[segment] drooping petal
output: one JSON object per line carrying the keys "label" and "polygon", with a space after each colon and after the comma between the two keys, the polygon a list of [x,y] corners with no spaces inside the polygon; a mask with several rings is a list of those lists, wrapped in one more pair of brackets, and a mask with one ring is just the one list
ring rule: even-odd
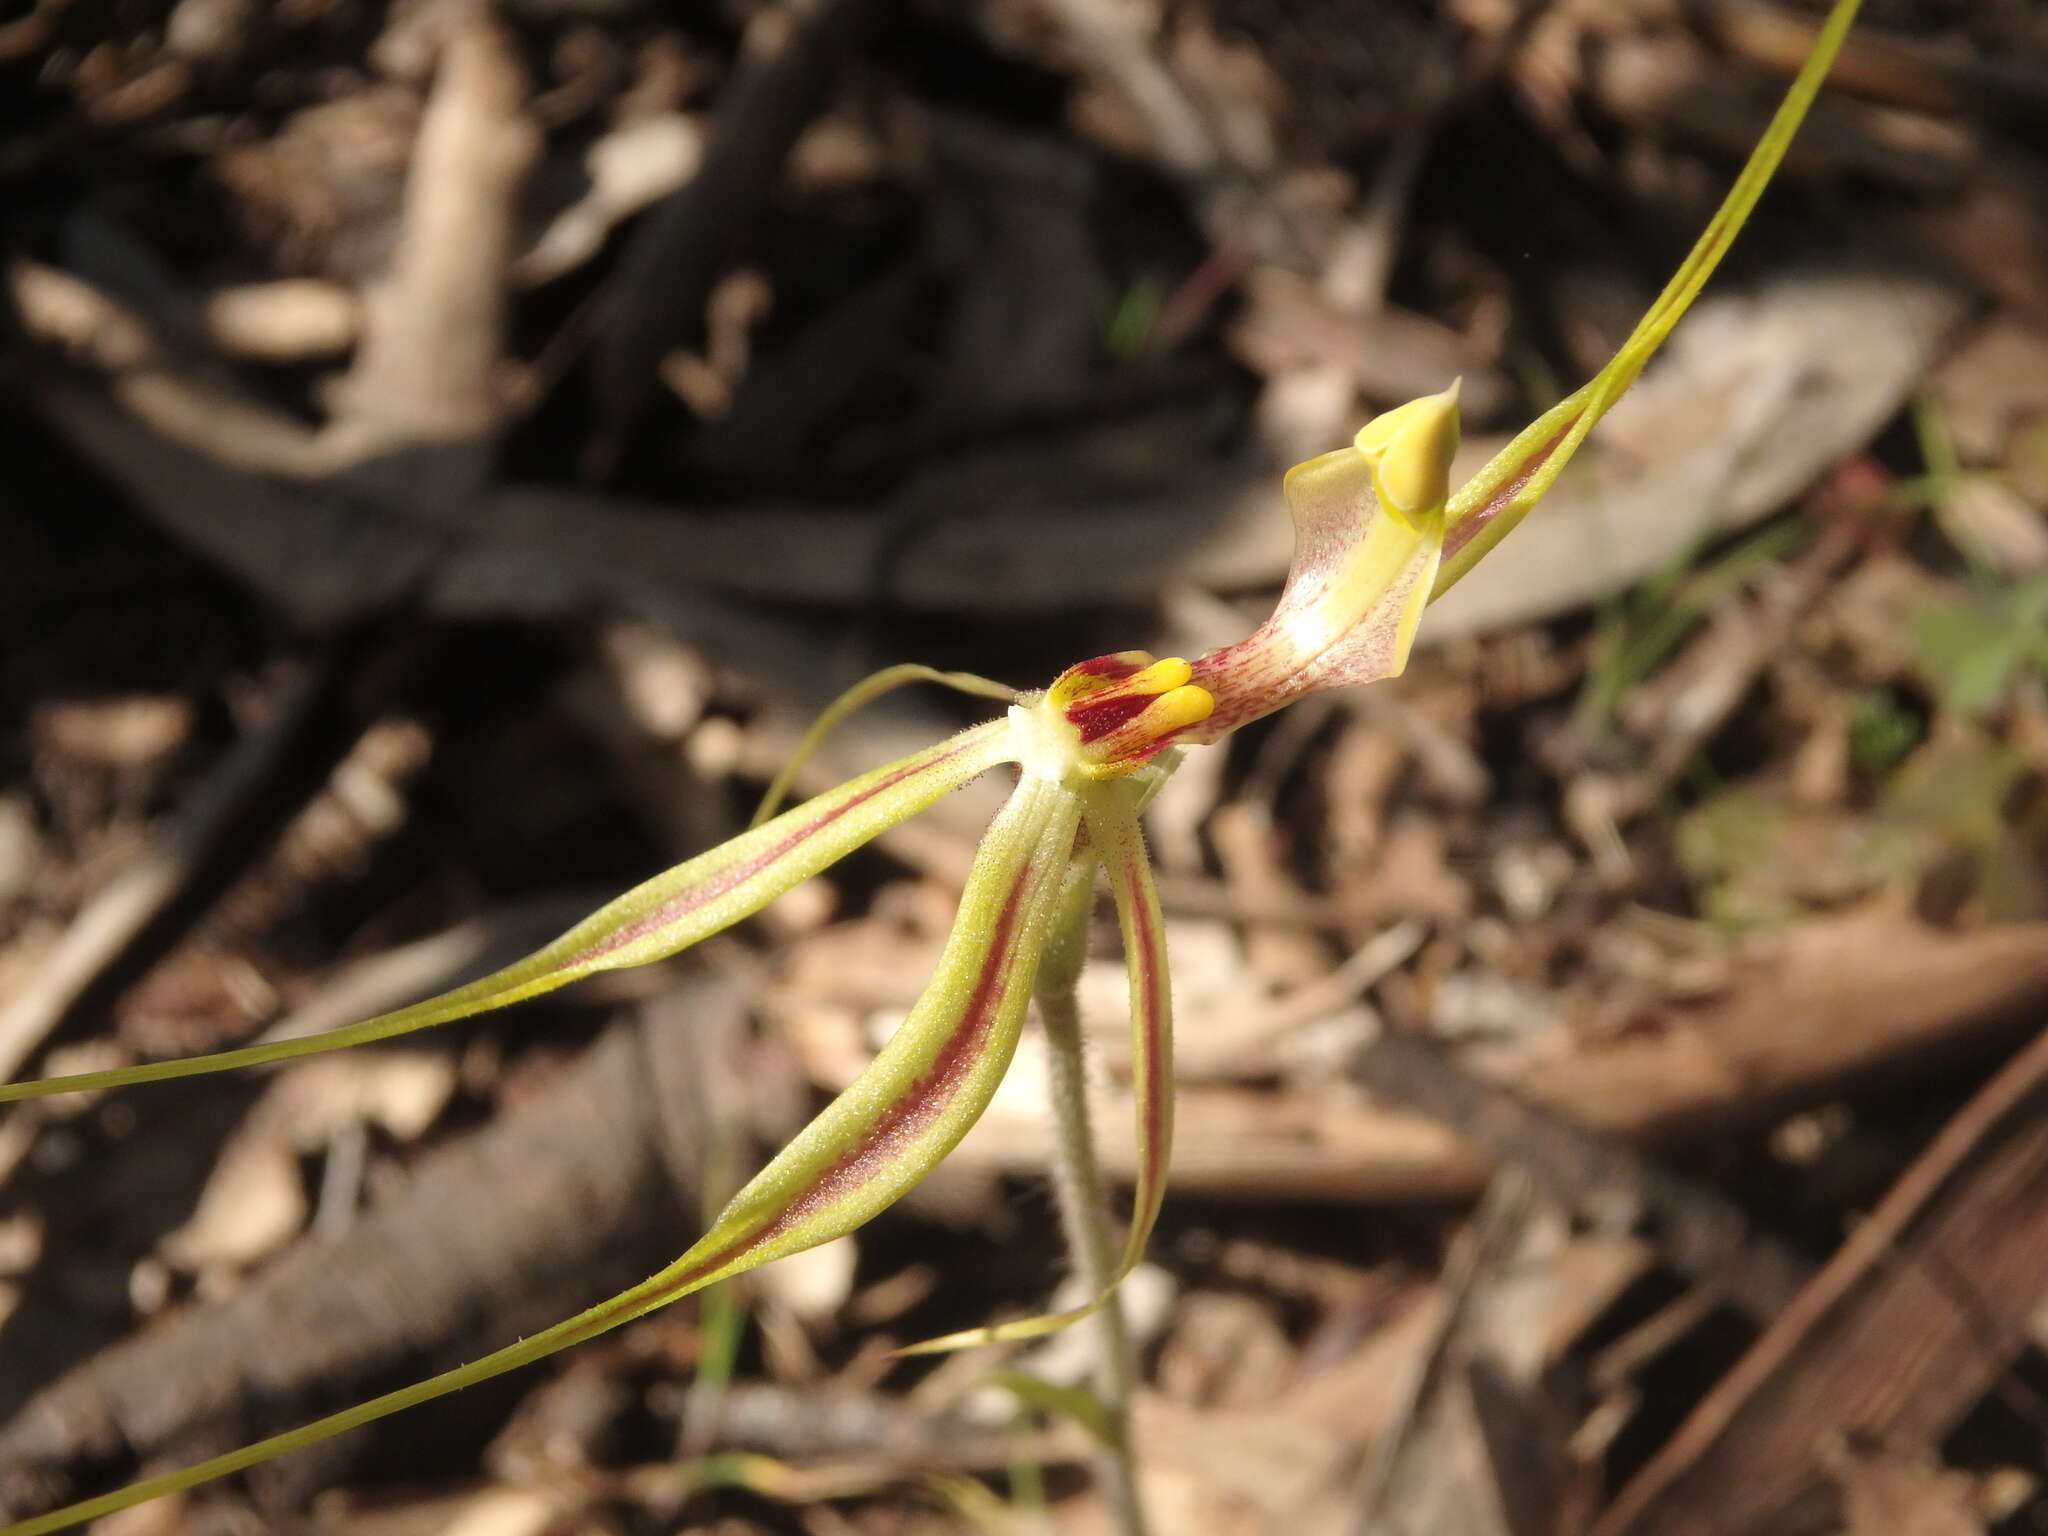
{"label": "drooping petal", "polygon": [[1163,1202],[1173,1134],[1173,1056],[1171,998],[1162,915],[1135,807],[1141,788],[1125,780],[1089,785],[1086,791],[1086,835],[1108,878],[1118,916],[1129,978],[1132,1040],[1132,1084],[1136,1123],[1136,1158],[1132,1218],[1123,1253],[1106,1287],[1080,1307],[942,1336],[905,1349],[906,1354],[934,1353],[987,1343],[1028,1339],[1062,1329],[1093,1315],[1143,1258]]}
{"label": "drooping petal", "polygon": [[1080,798],[1061,782],[1027,772],[981,844],[937,971],[907,1018],[869,1066],[731,1201],[712,1229],[669,1273],[688,1290],[853,1230],[900,1197],[948,1153],[984,1111],[1014,1054],[1045,941],[1079,825]]}
{"label": "drooping petal", "polygon": [[466,1365],[236,1451],[10,1527],[5,1536],[39,1536],[211,1480],[505,1373],[620,1326],[714,1282],[854,1229],[898,1198],[944,1156],[982,1113],[1012,1058],[1043,945],[1078,833],[1081,799],[1058,781],[1027,773],[981,844],[936,975],[904,1023],[868,1068],[731,1201],[712,1228],[677,1261],[642,1283],[564,1322]]}
{"label": "drooping petal", "polygon": [[1449,499],[1442,564],[1435,576],[1431,600],[1449,589],[1512,530],[1557,478],[1599,418],[1622,396],[1697,296],[1740,231],[1775,172],[1814,99],[1859,8],[1860,0],[1836,0],[1796,78],[1730,191],[1672,279],[1607,365],[1588,383],[1528,426]]}
{"label": "drooping petal", "polygon": [[1214,698],[1213,712],[1177,734],[1182,743],[1211,742],[1313,689],[1351,685],[1398,674],[1405,665],[1419,615],[1434,580],[1442,544],[1448,467],[1458,441],[1457,386],[1390,411],[1361,428],[1352,445],[1290,469],[1283,484],[1295,525],[1295,557],[1274,614],[1248,638],[1193,662],[1190,682]]}
{"label": "drooping petal", "polygon": [[1173,1136],[1174,1084],[1171,992],[1161,909],[1139,822],[1131,809],[1111,793],[1091,798],[1086,824],[1101,853],[1116,908],[1129,978],[1133,1091],[1136,1120],[1136,1153],[1132,1223],[1119,1280],[1142,1258],[1163,1202]]}
{"label": "drooping petal", "polygon": [[321,1034],[218,1053],[0,1086],[0,1102],[167,1079],[246,1066],[367,1043],[487,1011],[549,991],[594,972],[637,965],[674,954],[750,915],[782,893],[1011,755],[1010,733],[1002,720],[974,728],[848,782],[654,878],[604,906],[544,948],[484,978],[408,1007]]}

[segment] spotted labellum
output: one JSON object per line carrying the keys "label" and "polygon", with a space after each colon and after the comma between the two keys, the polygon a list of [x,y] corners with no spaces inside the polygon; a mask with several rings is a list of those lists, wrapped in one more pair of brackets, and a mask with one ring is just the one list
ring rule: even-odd
{"label": "spotted labellum", "polygon": [[[628,891],[537,952],[483,979],[404,1009],[310,1038],[0,1087],[0,1101],[110,1088],[256,1064],[375,1041],[508,1005],[594,973],[666,958],[752,915],[776,897],[979,775],[1007,770],[1015,784],[981,840],[936,970],[905,1020],[862,1073],[733,1197],[702,1237],[666,1269],[582,1314],[462,1367],[229,1454],[9,1527],[0,1536],[36,1536],[217,1477],[538,1360],[739,1273],[854,1230],[896,1201],[951,1151],[986,1108],[1015,1055],[1044,955],[1087,908],[1072,897],[1101,879],[1115,905],[1129,977],[1138,1160],[1127,1239],[1108,1282],[1112,1288],[1142,1256],[1165,1192],[1172,1126],[1172,1024],[1167,950],[1139,812],[1185,750],[1205,746],[1315,690],[1361,685],[1402,672],[1426,605],[1494,547],[1539,498],[1691,303],[1767,184],[1846,31],[1856,3],[1839,0],[1817,46],[1728,198],[1666,290],[1600,375],[1537,419],[1455,494],[1447,481],[1459,434],[1457,384],[1372,419],[1346,445],[1293,468],[1284,482],[1297,540],[1292,569],[1273,614],[1247,638],[1191,660],[1127,650],[1081,662],[1032,692],[943,677],[1008,702],[1004,714],[832,789]],[[1035,1335],[1069,1324],[1102,1305],[1107,1289],[1071,1311],[953,1335],[919,1349]],[[938,673],[908,667],[882,676],[877,686]]]}

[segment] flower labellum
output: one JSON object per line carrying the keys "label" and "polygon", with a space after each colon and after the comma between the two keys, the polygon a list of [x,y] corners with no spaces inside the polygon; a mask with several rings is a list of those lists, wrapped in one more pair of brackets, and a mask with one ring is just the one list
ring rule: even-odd
{"label": "flower labellum", "polygon": [[1350,445],[1290,469],[1283,487],[1295,525],[1296,556],[1276,610],[1252,636],[1199,658],[1191,668],[1192,681],[1214,697],[1215,709],[1180,739],[1189,743],[1213,741],[1315,689],[1351,685],[1397,675],[1404,669],[1423,606],[1429,597],[1443,547],[1449,468],[1459,442],[1458,384],[1380,415],[1361,428]]}

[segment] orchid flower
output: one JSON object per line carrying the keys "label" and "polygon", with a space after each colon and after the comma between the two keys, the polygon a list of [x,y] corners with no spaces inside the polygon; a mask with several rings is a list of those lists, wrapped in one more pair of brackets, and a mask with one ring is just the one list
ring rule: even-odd
{"label": "orchid flower", "polygon": [[1088,886],[1102,874],[1115,904],[1129,975],[1138,1160],[1127,1241],[1103,1291],[1076,1310],[937,1339],[923,1349],[1042,1334],[1093,1312],[1143,1254],[1165,1191],[1172,1123],[1171,1009],[1165,934],[1138,813],[1184,749],[1208,745],[1309,692],[1390,678],[1403,671],[1424,607],[1491,549],[1536,502],[1689,306],[1755,204],[1818,88],[1857,6],[1838,0],[1816,46],[1734,188],[1675,277],[1610,363],[1590,383],[1538,418],[1455,495],[1447,482],[1459,435],[1457,384],[1374,418],[1345,446],[1293,468],[1284,481],[1297,541],[1292,568],[1274,613],[1250,637],[1191,660],[1126,651],[1084,660],[1032,692],[914,667],[883,674],[842,704],[916,677],[1006,699],[1004,714],[832,789],[627,892],[530,957],[428,1001],[324,1034],[197,1057],[0,1086],[0,1101],[108,1088],[256,1064],[383,1039],[504,1006],[588,975],[670,956],[726,928],[977,776],[1009,767],[1015,786],[982,838],[935,972],[915,1006],[869,1066],[734,1197],[704,1235],[668,1268],[585,1312],[472,1363],[233,1452],[9,1527],[0,1536],[37,1536],[218,1477],[528,1364],[756,1266],[852,1231],[896,1201],[946,1156],[984,1111],[1014,1057],[1046,951],[1085,922]]}

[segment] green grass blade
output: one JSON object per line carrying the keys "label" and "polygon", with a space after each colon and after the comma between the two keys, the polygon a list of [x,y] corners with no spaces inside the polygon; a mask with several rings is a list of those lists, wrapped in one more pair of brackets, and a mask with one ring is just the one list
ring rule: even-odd
{"label": "green grass blade", "polygon": [[1086,1388],[1057,1384],[1019,1368],[1003,1367],[990,1373],[988,1381],[1008,1391],[1023,1404],[1066,1418],[1082,1427],[1098,1445],[1106,1449],[1115,1449],[1118,1439],[1114,1419],[1098,1394]]}

